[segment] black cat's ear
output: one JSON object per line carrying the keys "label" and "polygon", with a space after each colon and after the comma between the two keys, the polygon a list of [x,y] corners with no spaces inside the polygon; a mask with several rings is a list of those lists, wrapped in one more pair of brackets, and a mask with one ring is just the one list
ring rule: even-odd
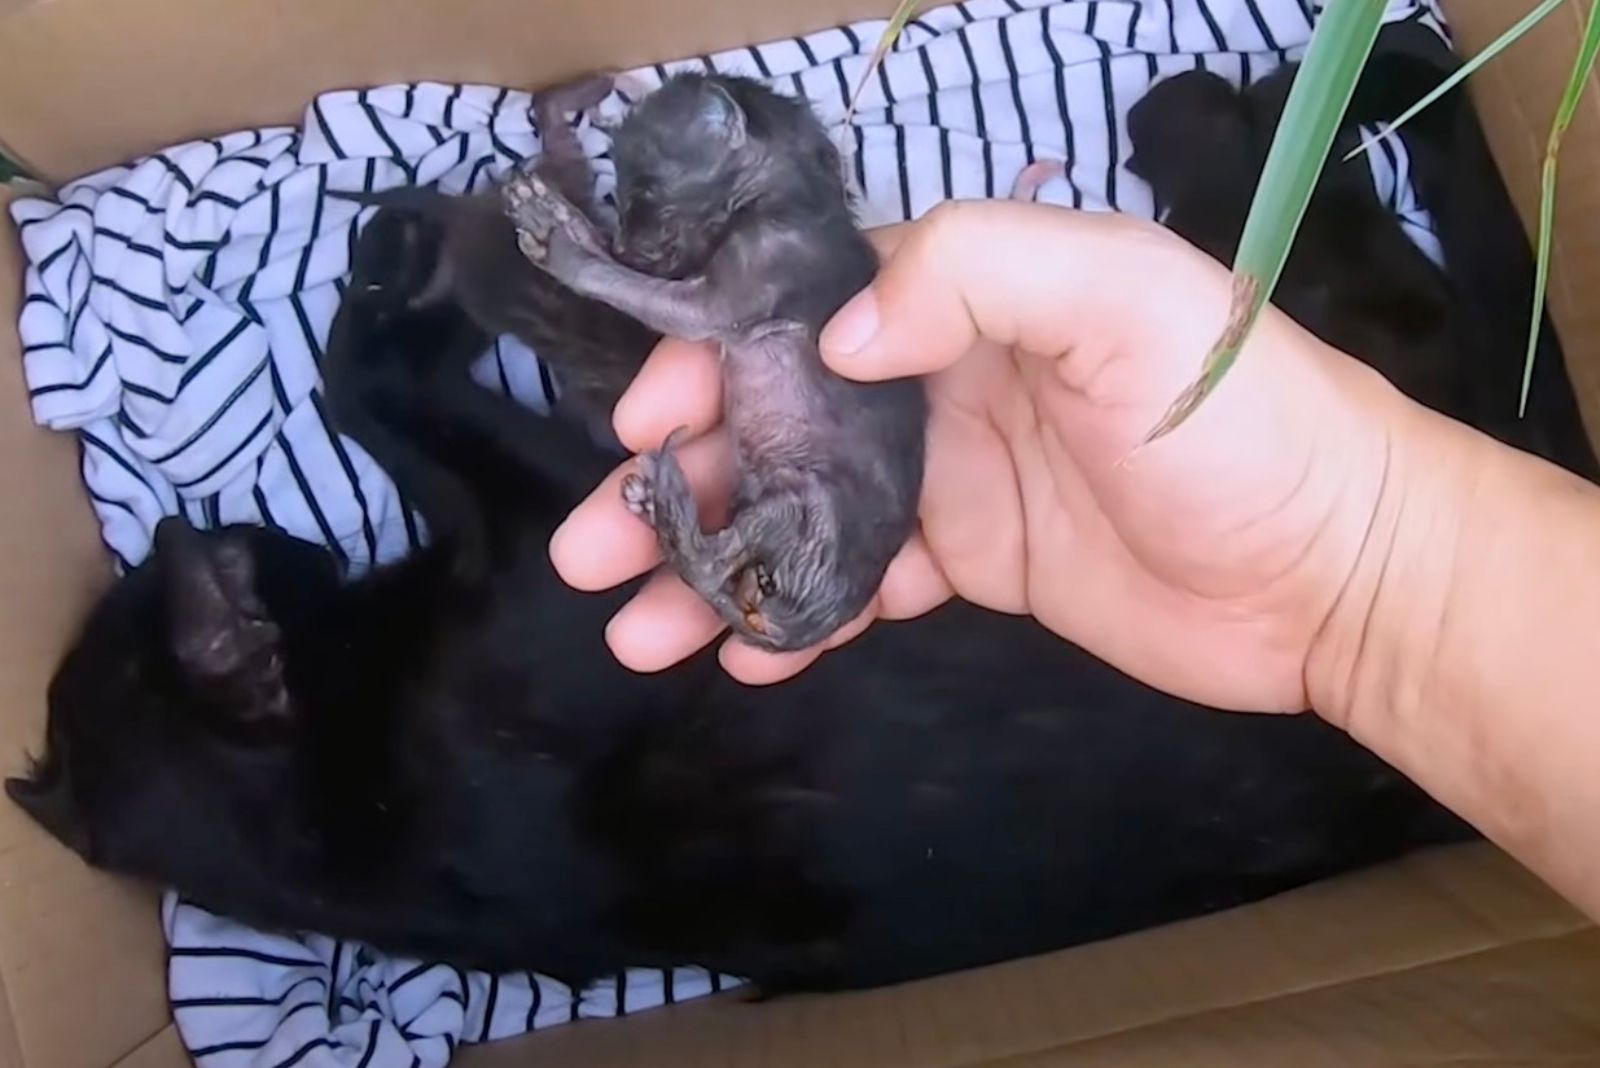
{"label": "black cat's ear", "polygon": [[290,704],[282,669],[280,631],[256,593],[254,559],[243,537],[199,533],[181,518],[169,517],[157,525],[154,549],[166,592],[169,646],[184,675],[221,698],[234,718],[246,722],[264,722],[286,718]]}
{"label": "black cat's ear", "polygon": [[709,80],[704,83],[705,90],[696,121],[704,128],[716,135],[729,149],[737,149],[746,142],[748,121],[744,110],[723,85]]}
{"label": "black cat's ear", "polygon": [[81,855],[86,855],[89,843],[88,830],[80,817],[78,807],[65,774],[57,765],[45,764],[35,766],[27,777],[8,778],[5,782],[6,794],[36,822],[58,840]]}

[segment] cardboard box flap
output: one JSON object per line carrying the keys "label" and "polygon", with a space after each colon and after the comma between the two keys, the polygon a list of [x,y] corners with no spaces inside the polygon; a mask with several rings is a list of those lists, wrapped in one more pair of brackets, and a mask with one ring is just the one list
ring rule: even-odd
{"label": "cardboard box flap", "polygon": [[[641,1015],[631,1020],[583,1024],[463,1054],[462,1068],[496,1068],[538,1063],[673,1068],[718,1064],[771,1068],[917,1066],[955,1068],[972,1065],[1217,1063],[1223,1065],[1298,1063],[1254,1052],[1323,1053],[1322,1064],[1372,1064],[1375,1060],[1332,1060],[1326,1049],[1385,1050],[1386,1033],[1419,1052],[1418,1064],[1443,1063],[1470,1048],[1543,1055],[1586,1040],[1600,1057],[1600,943],[1583,918],[1505,856],[1483,845],[1422,854],[1392,866],[1315,885],[1252,907],[1030,960],[883,990],[741,1005],[738,996]],[[1498,978],[1529,985],[1493,1031],[1446,1027],[1451,1016],[1496,1012]],[[1538,996],[1547,965],[1550,976],[1565,983],[1546,1000]],[[1373,990],[1394,990],[1399,1001],[1377,1013]],[[1194,1062],[1190,1055],[1209,1049],[1216,1056]],[[1537,1045],[1552,1034],[1567,1044]]]}
{"label": "cardboard box flap", "polygon": [[0,20],[0,137],[38,176],[57,182],[181,141],[259,125],[294,123],[317,91],[417,80],[462,81],[531,88],[606,66],[627,67],[744,45],[885,14],[894,6],[879,0],[818,0],[801,6],[777,0],[683,0],[645,5],[629,0],[588,0],[579,10],[558,0],[396,0],[329,4],[314,0],[235,0],[222,7],[204,0],[146,0],[111,4],[100,0],[51,0],[22,6]]}
{"label": "cardboard box flap", "polygon": [[[1549,302],[1566,349],[1567,365],[1592,439],[1600,442],[1600,305],[1591,296],[1600,286],[1600,83],[1592,78],[1561,149]],[[1498,163],[1530,234],[1537,234],[1541,170],[1548,133],[1575,58],[1589,4],[1566,4],[1556,9],[1538,27],[1476,73],[1469,85]],[[1445,4],[1459,51],[1470,56],[1482,50],[1534,6],[1530,0],[1450,0]]]}
{"label": "cardboard box flap", "polygon": [[116,1061],[110,1068],[180,1068],[191,1063],[174,1026],[170,1024],[126,1056]]}
{"label": "cardboard box flap", "polygon": [[1296,993],[1091,1040],[1041,1054],[989,1063],[1007,1068],[1043,1065],[1125,1068],[1181,1064],[1188,1068],[1236,1068],[1240,1065],[1410,1066],[1505,1065],[1571,1066],[1600,1063],[1600,1021],[1593,1008],[1600,995],[1600,933],[1591,929],[1552,938],[1490,948],[1459,958]]}
{"label": "cardboard box flap", "polygon": [[[51,840],[10,802],[0,798],[0,986],[11,1014],[0,1026],[0,1064],[12,1046],[31,1064],[62,1068],[105,1065],[158,1030],[167,1017],[161,970],[164,953],[152,891],[105,878]],[[8,745],[0,760],[0,775],[22,771],[23,748],[39,744],[47,684],[63,651],[89,607],[110,579],[110,566],[82,486],[75,438],[37,428],[27,408],[16,334],[0,329],[0,497],[5,502],[0,530],[0,735]],[[16,323],[21,294],[21,251],[6,207],[14,194],[0,187],[0,322]]]}

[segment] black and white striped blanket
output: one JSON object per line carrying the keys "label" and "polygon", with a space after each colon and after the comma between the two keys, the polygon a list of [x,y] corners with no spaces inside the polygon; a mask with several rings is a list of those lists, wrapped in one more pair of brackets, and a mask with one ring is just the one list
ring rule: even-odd
{"label": "black and white striped blanket", "polygon": [[[55,199],[19,199],[13,206],[28,262],[20,331],[34,415],[41,424],[79,434],[85,480],[110,548],[125,567],[144,558],[159,518],[181,511],[198,524],[263,523],[329,546],[353,572],[405,553],[425,536],[418,519],[363,450],[327,430],[317,368],[364,210],[323,193],[433,182],[450,191],[478,189],[539,149],[524,91],[430,83],[324,94],[311,104],[302,127],[247,131],[185,144],[65,185]],[[868,87],[851,128],[837,131],[851,158],[868,225],[918,216],[942,199],[1006,195],[1023,167],[1036,160],[1065,160],[1067,177],[1043,186],[1039,199],[1080,208],[1152,213],[1149,189],[1124,170],[1127,110],[1156,79],[1200,66],[1245,83],[1298,56],[1324,0],[974,0],[929,10],[913,21]],[[163,908],[173,1012],[185,1043],[207,1068],[442,1066],[460,1043],[505,1037],[582,1018],[616,1016],[712,992],[737,981],[693,969],[630,972],[580,992],[528,972],[496,977],[385,957],[365,947],[310,934],[292,937],[258,933],[168,896]],[[884,25],[880,20],[633,72],[630,83],[647,89],[680,66],[750,74],[811,100],[824,121],[836,126]],[[532,353],[503,338],[478,366],[481,380],[542,408],[551,390]],[[1387,143],[1370,157],[1380,191],[1424,244],[1427,224],[1411,201],[1402,147]],[[584,122],[578,131],[606,194],[613,184],[604,133]],[[1443,30],[1434,0],[1390,0],[1389,19],[1420,17]],[[617,93],[601,109],[613,118],[628,106]]]}

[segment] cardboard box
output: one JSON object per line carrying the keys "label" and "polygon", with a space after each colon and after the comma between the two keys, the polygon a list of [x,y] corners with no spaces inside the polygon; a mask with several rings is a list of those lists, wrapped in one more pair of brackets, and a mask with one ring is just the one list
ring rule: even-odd
{"label": "cardboard box", "polygon": [[[740,1005],[737,996],[609,1023],[576,1026],[462,1055],[467,1068],[517,1064],[801,1066],[1142,1065],[1600,1065],[1600,933],[1507,859],[1484,846],[1428,854],[1229,913],[1033,960],[865,994]],[[526,0],[230,0],[0,0],[0,141],[48,181],[68,178],[190,136],[295,118],[318,90],[425,78],[533,85],[599,66],[625,65],[781,36],[884,13],[886,0],[675,0],[671,2]],[[38,1068],[165,1068],[185,1062],[167,1015],[154,891],[94,873],[5,803],[0,807],[0,1066]],[[76,624],[111,575],[79,481],[73,439],[35,429],[26,403],[15,336],[0,330],[0,754],[8,772],[40,734],[46,682]],[[1600,438],[1600,302],[1584,299],[1600,282],[1600,92],[1591,84],[1564,154],[1552,303],[1590,429]],[[1588,5],[1568,4],[1474,83],[1491,141],[1526,218],[1534,216],[1540,153]],[[1532,0],[1445,0],[1462,49],[1473,52],[1521,14]],[[0,322],[15,322],[20,290],[19,254],[8,221],[0,238]]]}

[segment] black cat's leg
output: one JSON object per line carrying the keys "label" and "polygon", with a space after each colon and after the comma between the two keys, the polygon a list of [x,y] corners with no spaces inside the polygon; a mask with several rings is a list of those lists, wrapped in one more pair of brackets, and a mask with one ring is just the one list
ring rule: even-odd
{"label": "black cat's leg", "polygon": [[623,457],[620,453],[602,448],[594,441],[589,430],[564,417],[540,415],[510,397],[488,390],[464,375],[441,376],[431,397],[436,418],[454,423],[460,433],[472,434],[479,440],[475,448],[492,451],[500,456],[499,466],[508,478],[519,483],[536,483],[575,503],[599,484]]}
{"label": "black cat's leg", "polygon": [[329,407],[334,429],[350,437],[366,451],[425,518],[432,541],[452,540],[458,555],[457,570],[464,576],[480,577],[487,568],[489,551],[482,504],[468,481],[447,461],[429,451],[426,436],[415,432],[429,421],[424,395],[407,387],[402,379],[368,385],[354,396],[347,389],[329,389]]}

